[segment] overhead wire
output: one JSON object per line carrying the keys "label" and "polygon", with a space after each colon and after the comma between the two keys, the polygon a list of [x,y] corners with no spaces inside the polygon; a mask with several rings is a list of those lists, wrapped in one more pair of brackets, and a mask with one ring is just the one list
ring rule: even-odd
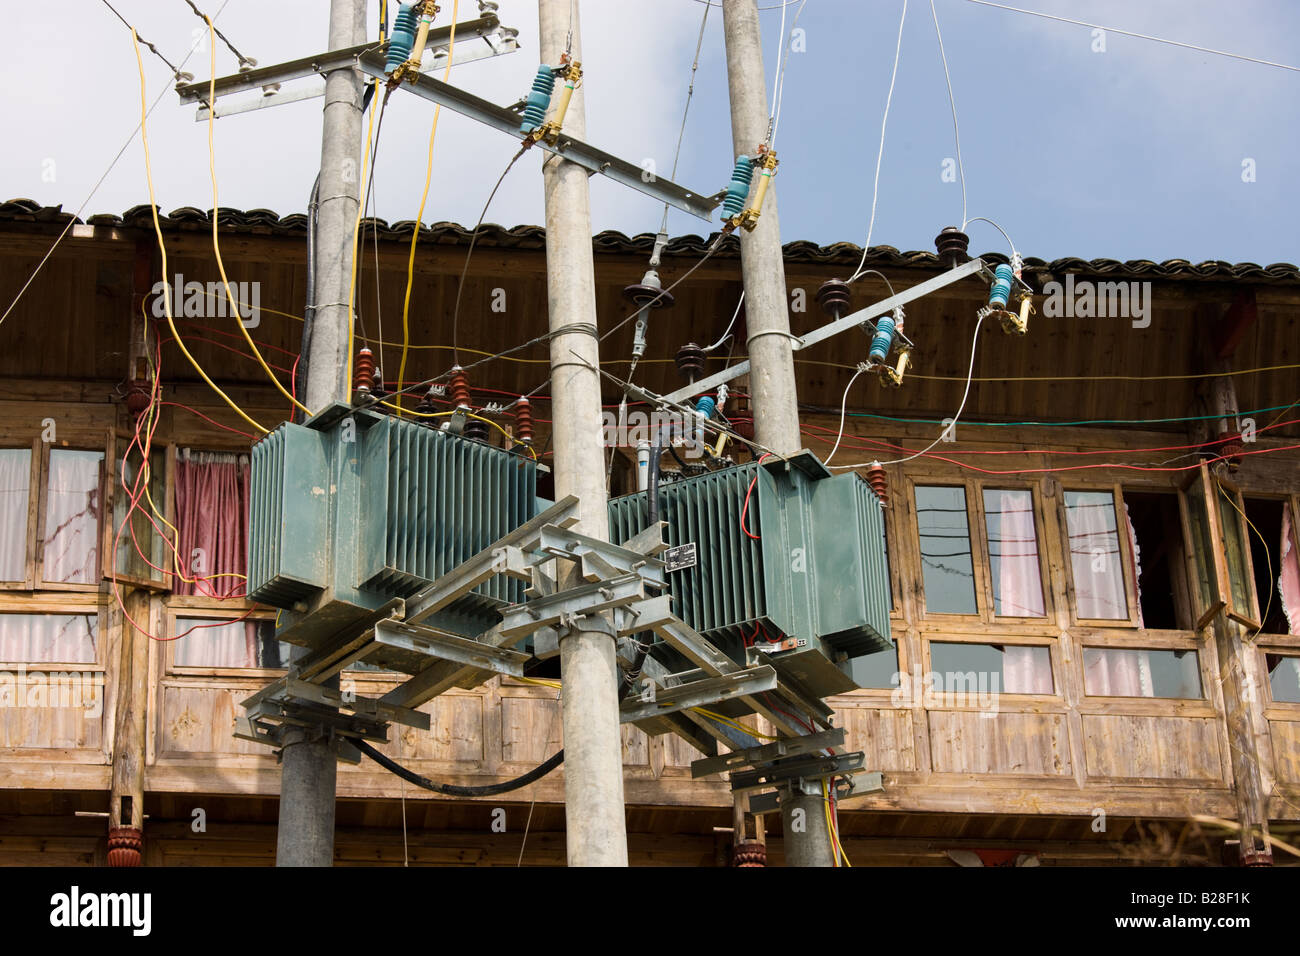
{"label": "overhead wire", "polygon": [[[345,387],[350,390],[352,386],[356,315],[355,303],[358,273],[358,245],[362,221],[368,201],[367,169],[373,174],[372,148],[375,144],[375,112],[372,105],[369,115],[366,144],[363,156],[361,182],[366,185],[358,201],[358,211],[352,234],[350,266],[350,277],[347,307],[348,329],[347,352],[345,367]],[[387,100],[386,95],[379,106],[380,124],[382,128],[382,117]],[[373,85],[374,96],[378,96],[381,79],[375,78]]]}
{"label": "overhead wire", "polygon": [[1178,47],[1296,72],[1300,72],[1300,67],[1269,60],[1262,59],[1152,35],[1140,33],[1050,14],[1043,12],[1019,8],[986,0],[967,0],[977,4],[1041,18],[1089,28]]}
{"label": "overhead wire", "polygon": [[[161,269],[164,276],[168,274],[167,256],[154,193],[147,133],[147,111],[146,88],[142,55],[136,33],[132,27],[132,36],[138,67],[140,84],[141,118],[140,131],[143,148],[152,219],[161,257]],[[174,322],[170,286],[164,283],[163,292],[165,313],[172,333],[177,345],[203,380],[244,420],[261,433],[268,434],[268,430],[253,419],[220,388],[207,374],[182,342]]]}
{"label": "overhead wire", "polygon": [[[409,321],[410,302],[413,284],[415,255],[424,212],[431,185],[435,141],[442,104],[437,104],[434,110],[428,144],[425,180],[410,243],[402,317],[403,338],[396,384],[399,390],[403,386],[410,342]],[[459,0],[454,0],[447,58],[442,81],[447,82],[454,57]],[[380,336],[382,349],[382,331]]]}
{"label": "overhead wire", "polygon": [[955,99],[938,19],[933,0],[929,0],[930,7],[939,45],[948,92],[953,122],[958,166],[960,175],[962,195],[962,228],[965,229],[967,209],[966,182],[964,172]]}
{"label": "overhead wire", "polygon": [[[89,203],[130,146],[141,128],[138,123],[73,215],[69,217],[67,222],[51,246],[43,256],[0,317],[1,325],[13,310],[67,235],[78,222]],[[146,116],[150,115],[168,94],[169,90],[164,89],[149,107]],[[183,68],[202,42],[196,39],[179,66]],[[222,4],[213,18],[218,18],[230,0],[223,0]],[[123,18],[114,10],[119,19]]]}
{"label": "overhead wire", "polygon": [[[256,67],[256,61],[243,55],[219,29],[212,28],[215,34],[238,60],[241,66]],[[184,0],[195,14],[211,26],[211,20],[195,4],[192,0]]]}
{"label": "overhead wire", "polygon": [[[219,237],[219,205],[214,146],[215,106],[215,41],[211,39],[216,28],[211,20],[206,18],[210,36],[210,66],[208,124],[209,169],[213,196],[212,227],[213,250],[223,287],[230,302],[236,323],[253,356],[277,390],[296,407],[310,416],[311,411],[294,396],[279,380],[267,364],[244,323],[239,308],[235,303],[221,253]],[[168,275],[164,266],[163,275]]]}

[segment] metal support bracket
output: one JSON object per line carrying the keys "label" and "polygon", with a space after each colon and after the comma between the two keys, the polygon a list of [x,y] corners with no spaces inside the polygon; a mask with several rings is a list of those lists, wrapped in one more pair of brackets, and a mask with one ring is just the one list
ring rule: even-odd
{"label": "metal support bracket", "polygon": [[774,689],[777,683],[775,669],[764,666],[674,686],[654,689],[653,699],[646,700],[633,696],[624,701],[620,708],[620,721],[633,723],[653,717]]}

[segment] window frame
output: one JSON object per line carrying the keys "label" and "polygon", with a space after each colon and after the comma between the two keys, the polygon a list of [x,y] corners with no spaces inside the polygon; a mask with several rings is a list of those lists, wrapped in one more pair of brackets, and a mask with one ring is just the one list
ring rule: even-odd
{"label": "window frame", "polygon": [[[1051,582],[1044,556],[1046,537],[1046,524],[1038,482],[1012,480],[1003,482],[974,482],[977,486],[975,497],[976,519],[980,530],[979,537],[980,560],[983,565],[983,604],[977,603],[981,611],[981,620],[990,625],[1011,626],[1032,624],[1041,626],[1052,621],[1055,615],[1051,591]],[[1029,493],[1033,518],[1040,591],[1045,612],[1041,615],[997,615],[993,584],[993,573],[984,500],[985,491],[1024,491]]]}
{"label": "window frame", "polygon": [[257,608],[256,604],[242,599],[232,599],[222,602],[207,598],[183,596],[169,599],[163,609],[163,632],[166,637],[163,662],[164,674],[170,677],[207,677],[245,679],[262,682],[283,676],[287,672],[287,668],[178,665],[175,660],[176,648],[179,642],[171,638],[177,633],[177,619],[182,618],[200,618],[226,622],[253,608],[246,620],[275,620],[278,615],[273,608]]}
{"label": "window frame", "polygon": [[[1174,705],[1189,706],[1204,705],[1218,708],[1213,691],[1215,679],[1207,653],[1207,649],[1193,638],[1189,639],[1180,637],[1185,632],[1139,630],[1131,635],[1127,634],[1116,640],[1114,635],[1089,634],[1078,637],[1079,659],[1080,700],[1115,704],[1122,708],[1126,702],[1139,701],[1150,702],[1167,702]],[[1092,694],[1087,689],[1085,654],[1086,650],[1135,650],[1181,652],[1191,651],[1197,655],[1197,671],[1201,693],[1200,697],[1133,696]],[[1160,635],[1169,635],[1168,640],[1162,639]]]}
{"label": "window frame", "polygon": [[[945,622],[954,625],[986,623],[982,613],[980,597],[984,587],[981,575],[987,574],[976,551],[976,538],[972,534],[971,481],[940,475],[925,475],[919,481],[910,475],[905,486],[912,515],[910,534],[914,560],[911,569],[915,576],[916,619],[931,624]],[[918,488],[956,488],[963,492],[966,514],[968,539],[970,543],[972,568],[972,598],[976,606],[974,613],[957,613],[931,610],[928,606],[920,527],[920,511],[915,494]],[[925,655],[928,662],[928,651]]]}
{"label": "window frame", "polygon": [[[1121,484],[1117,481],[1091,482],[1071,480],[1069,484],[1062,483],[1058,493],[1057,513],[1063,559],[1064,580],[1071,626],[1076,627],[1103,629],[1126,629],[1141,630],[1136,611],[1138,604],[1133,570],[1134,560]],[[1116,519],[1116,536],[1119,544],[1121,564],[1120,570],[1125,594],[1127,616],[1123,618],[1090,618],[1079,615],[1078,594],[1074,574],[1074,561],[1071,547],[1066,496],[1074,492],[1089,493],[1110,493]],[[1121,525],[1118,518],[1125,513],[1125,522]]]}
{"label": "window frame", "polygon": [[[25,576],[21,581],[0,582],[0,591],[32,591],[36,589],[37,573],[37,535],[42,526],[41,518],[42,453],[40,438],[34,438],[26,446],[29,452],[29,481],[23,563]],[[4,443],[1,447],[5,450],[21,450],[24,446],[20,443]]]}
{"label": "window frame", "polygon": [[52,670],[98,673],[106,670],[108,631],[122,624],[121,609],[95,591],[82,598],[80,594],[58,595],[32,595],[31,599],[20,603],[7,601],[0,608],[0,615],[78,616],[93,613],[97,618],[94,660],[89,662],[39,661],[7,661],[0,658],[0,666],[7,670],[22,666],[29,672]]}
{"label": "window frame", "polygon": [[[1064,674],[1059,641],[1054,635],[1014,632],[1004,637],[983,632],[944,631],[922,635],[921,660],[921,681],[925,680],[926,675],[936,672],[933,663],[931,643],[951,643],[1010,646],[1023,646],[1046,647],[1049,656],[1053,688],[1050,694],[1010,692],[1000,689],[996,697],[1018,703],[1049,702],[1054,706],[1052,712],[1064,711],[1065,699],[1063,682]],[[982,710],[977,706],[946,704],[927,710],[976,711]]]}
{"label": "window frame", "polygon": [[107,512],[106,497],[108,491],[107,476],[110,460],[107,442],[97,447],[86,447],[86,442],[78,441],[44,442],[37,440],[43,447],[40,456],[40,475],[37,526],[33,540],[35,550],[33,591],[56,592],[98,593],[100,589],[100,577],[90,583],[54,582],[45,579],[45,542],[48,502],[49,462],[53,451],[75,451],[100,452],[102,456],[99,473],[100,512],[94,539],[100,552],[100,567],[102,568],[104,518]]}
{"label": "window frame", "polygon": [[[173,549],[176,545],[165,524],[161,533],[164,543],[162,567],[166,568],[162,579],[143,578],[115,571],[116,554],[113,545],[117,529],[116,492],[120,478],[117,457],[119,447],[129,447],[133,436],[110,428],[104,467],[103,514],[101,520],[101,575],[105,581],[117,580],[118,585],[157,592],[170,592],[174,585],[175,566]],[[163,499],[161,506],[166,522],[173,527],[177,526],[174,500],[175,448],[170,442],[156,440],[152,442],[152,449],[164,452]]]}

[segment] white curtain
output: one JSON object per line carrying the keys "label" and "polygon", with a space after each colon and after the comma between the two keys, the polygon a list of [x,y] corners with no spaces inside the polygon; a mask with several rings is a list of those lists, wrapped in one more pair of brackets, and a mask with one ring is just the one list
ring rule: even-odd
{"label": "white curtain", "polygon": [[50,453],[44,533],[44,579],[49,582],[91,584],[98,582],[101,576],[98,560],[98,543],[100,504],[100,476],[103,452],[54,449]]}
{"label": "white curtain", "polygon": [[1135,532],[1131,519],[1127,502],[1125,502],[1125,510],[1126,528],[1131,548],[1132,559],[1130,569],[1135,586],[1135,592],[1137,600],[1136,619],[1139,627],[1145,627],[1141,607],[1141,574],[1140,551]]}
{"label": "white curtain", "polygon": [[1300,634],[1300,557],[1293,543],[1293,517],[1290,504],[1286,503],[1283,508],[1280,552],[1281,558],[1280,562],[1281,566],[1278,583],[1278,588],[1290,634]]}
{"label": "white curtain", "polygon": [[30,484],[31,448],[0,449],[0,581],[20,582],[26,579],[26,553]]}
{"label": "white curtain", "polygon": [[98,620],[97,615],[13,614],[0,614],[0,661],[6,664],[19,663],[94,663],[96,659],[95,640]]}
{"label": "white curtain", "polygon": [[191,632],[176,642],[175,662],[176,666],[211,667],[232,667],[245,668],[258,666],[258,650],[257,623],[250,621],[233,622],[207,627],[195,627],[213,622],[204,619],[178,618],[176,622],[177,633]]}
{"label": "white curtain", "polygon": [[1086,694],[1096,696],[1155,697],[1149,651],[1139,649],[1098,648],[1083,648],[1083,658]]}
{"label": "white curtain", "polygon": [[1003,670],[1004,690],[1008,693],[1039,694],[1050,694],[1054,691],[1051,669],[1050,651],[1045,647],[1006,645],[1004,653]]}
{"label": "white curtain", "polygon": [[1128,612],[1113,496],[1108,492],[1066,492],[1067,529],[1069,537],[1077,616],[1086,619],[1128,619]]}
{"label": "white curtain", "polygon": [[1023,617],[1040,617],[1045,615],[1031,493],[1024,490],[1003,490],[998,493],[998,536],[996,540],[990,535],[990,549],[996,547],[999,564],[996,613],[1002,616]]}

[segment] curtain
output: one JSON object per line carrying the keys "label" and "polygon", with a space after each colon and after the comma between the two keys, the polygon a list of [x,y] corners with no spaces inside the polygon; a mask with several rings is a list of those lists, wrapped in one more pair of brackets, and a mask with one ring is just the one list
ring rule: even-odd
{"label": "curtain", "polygon": [[1108,492],[1066,492],[1067,531],[1069,536],[1077,616],[1086,619],[1127,619],[1129,615],[1121,563],[1113,495]]}
{"label": "curtain", "polygon": [[7,663],[95,663],[96,657],[97,615],[13,614],[0,614],[0,661]]}
{"label": "curtain", "polygon": [[999,521],[996,540],[991,527],[989,539],[990,550],[997,544],[998,555],[997,602],[996,613],[1001,616],[1041,617],[1045,615],[1031,493],[1023,490],[1002,490],[998,494]]}
{"label": "curtain", "polygon": [[1137,601],[1136,614],[1137,623],[1139,627],[1145,627],[1141,608],[1141,574],[1140,551],[1134,527],[1131,520],[1128,503],[1124,503],[1126,528],[1131,548],[1130,572],[1135,585],[1135,593]]}
{"label": "curtain", "polygon": [[1047,648],[1023,645],[1005,645],[1003,669],[1004,692],[1009,693],[1036,694],[1051,694],[1054,690],[1051,669],[1051,656]]}
{"label": "curtain", "polygon": [[210,626],[212,621],[198,618],[176,618],[176,633],[190,632],[177,641],[174,662],[177,666],[251,668],[284,666],[277,657],[276,644],[270,637],[273,625],[268,621],[239,621]]}
{"label": "curtain", "polygon": [[1083,653],[1085,693],[1095,696],[1155,697],[1149,651],[1136,649],[1101,648],[1084,648]]}
{"label": "curtain", "polygon": [[23,582],[26,578],[26,553],[30,484],[31,448],[0,449],[0,582]]}
{"label": "curtain", "polygon": [[1281,566],[1278,583],[1278,588],[1290,634],[1300,634],[1300,557],[1293,543],[1293,517],[1290,503],[1283,505],[1280,552],[1281,558],[1280,562]]}
{"label": "curtain", "polygon": [[100,503],[100,478],[103,452],[51,449],[49,459],[44,538],[44,580],[51,582],[89,584],[96,583],[101,577],[98,559],[98,542]]}
{"label": "curtain", "polygon": [[219,575],[245,575],[248,522],[249,464],[247,455],[184,451],[178,453],[175,484],[179,555],[185,566],[181,569],[190,582],[177,577],[173,592],[179,595],[197,594],[218,597],[243,596],[246,582],[240,577]]}

